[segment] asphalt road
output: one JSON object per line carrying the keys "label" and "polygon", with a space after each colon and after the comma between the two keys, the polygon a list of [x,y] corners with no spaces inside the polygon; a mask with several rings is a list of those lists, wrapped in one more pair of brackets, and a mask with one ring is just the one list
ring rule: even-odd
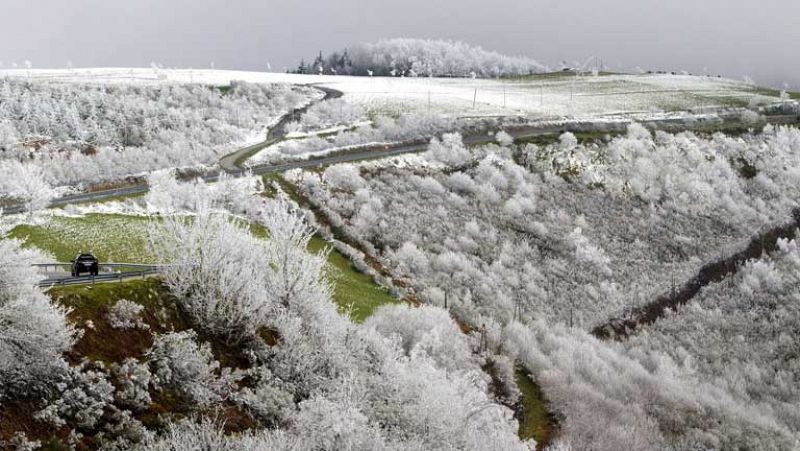
{"label": "asphalt road", "polygon": [[[229,169],[215,170],[200,178],[207,182],[217,181],[221,171],[236,177],[249,173],[256,175],[286,171],[293,169],[324,166],[340,163],[382,158],[411,153],[417,153],[426,150],[429,139],[412,142],[382,146],[366,147],[362,149],[330,154],[322,157],[284,163],[255,165],[245,169],[238,167],[234,164],[244,151],[252,151],[254,146],[249,146],[230,155],[238,154],[229,165]],[[616,122],[612,121],[553,123],[526,125],[505,129],[514,139],[522,139],[560,134],[564,132],[624,132],[631,121],[621,120]],[[148,192],[148,185],[140,185],[69,195],[55,199],[50,203],[50,207],[64,206],[73,203],[104,200],[113,197],[144,193]],[[719,127],[720,124],[698,122],[692,126],[688,126],[681,120],[671,119],[645,121],[647,126],[673,131],[701,129],[709,127]],[[264,143],[257,144],[262,146],[285,135],[285,126],[292,120],[292,115],[288,114],[277,124]],[[477,145],[495,142],[494,132],[485,134],[467,135],[463,140],[466,145]],[[795,116],[776,116],[768,119],[770,123],[797,123],[800,119]],[[19,204],[7,207],[2,212],[6,215],[24,212],[24,206]],[[725,120],[724,125],[731,127],[737,124],[739,113],[735,113]],[[325,88],[317,87],[326,92],[326,99],[340,97],[341,92]]]}
{"label": "asphalt road", "polygon": [[309,108],[317,103],[333,99],[343,97],[343,92],[336,90],[318,86],[313,87],[324,92],[324,97],[318,101],[309,104],[303,107],[295,109],[281,117],[277,124],[270,129],[268,133],[265,141],[238,150],[223,157],[219,162],[220,167],[226,171],[234,171],[240,168],[240,161],[254,154],[262,149],[281,141],[287,133],[286,127],[297,118],[301,117]]}
{"label": "asphalt road", "polygon": [[[287,171],[293,169],[323,166],[340,163],[388,157],[425,151],[428,145],[427,140],[418,142],[365,148],[361,150],[328,155],[323,157],[278,164],[255,165],[246,169],[239,168],[223,171],[235,177],[249,173],[256,175]],[[99,191],[68,195],[55,199],[50,203],[50,207],[56,207],[76,203],[104,200],[113,197],[145,193],[150,189],[146,184]],[[549,128],[541,131],[528,130],[508,131],[513,137],[518,138],[549,135],[555,133]],[[465,136],[464,141],[466,145],[476,145],[488,143],[495,141],[494,135]],[[200,178],[208,183],[218,181],[221,170],[215,170]],[[14,205],[4,209],[2,213],[6,215],[24,212],[24,205]]]}

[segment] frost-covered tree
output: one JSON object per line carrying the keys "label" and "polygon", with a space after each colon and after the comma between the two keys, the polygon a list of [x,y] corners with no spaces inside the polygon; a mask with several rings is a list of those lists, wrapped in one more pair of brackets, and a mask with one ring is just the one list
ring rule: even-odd
{"label": "frost-covered tree", "polygon": [[31,213],[46,208],[57,194],[48,181],[47,176],[43,167],[30,163],[23,163],[13,160],[0,160],[0,196],[5,195],[17,200],[24,205],[26,212]]}
{"label": "frost-covered tree", "polygon": [[61,355],[72,347],[77,334],[66,318],[67,310],[52,304],[49,298],[35,285],[41,278],[30,265],[44,261],[44,256],[38,252],[21,248],[21,242],[0,237],[0,325],[0,394],[18,393],[22,391],[37,392],[46,392],[52,389],[51,382],[66,370],[66,363]]}
{"label": "frost-covered tree", "polygon": [[375,329],[383,335],[400,338],[400,344],[405,353],[409,355],[413,353],[424,353],[434,359],[440,367],[453,371],[465,370],[470,368],[475,369],[477,362],[467,341],[463,339],[462,332],[451,318],[448,312],[441,308],[428,306],[412,309],[406,306],[387,306],[379,309],[365,322],[365,326]]}
{"label": "frost-covered tree", "polygon": [[396,76],[401,74],[429,76],[448,76],[467,77],[471,76],[496,77],[507,75],[526,75],[544,70],[544,66],[532,59],[524,57],[511,57],[456,41],[397,38],[380,40],[376,43],[355,45],[340,53],[335,53],[326,58],[320,54],[317,62],[312,66],[300,66],[297,72],[312,73],[319,67],[324,67],[324,73],[333,73],[359,75]]}
{"label": "frost-covered tree", "polygon": [[263,280],[265,269],[258,251],[264,250],[264,244],[253,237],[242,222],[224,213],[213,213],[203,206],[195,217],[172,216],[165,218],[163,222],[154,224],[151,238],[152,248],[161,261],[168,264],[162,270],[165,282],[178,297],[182,307],[192,320],[194,326],[233,342],[237,342],[255,337],[258,329],[266,324],[266,319],[274,314],[276,299],[271,299],[253,280]]}
{"label": "frost-covered tree", "polygon": [[146,357],[150,370],[150,384],[157,390],[169,389],[178,392],[189,401],[198,405],[203,406],[219,402],[227,398],[235,381],[227,369],[221,370],[220,365],[214,358],[208,344],[201,344],[196,341],[198,335],[192,331],[184,332],[170,333],[157,337],[151,349],[147,352]]}
{"label": "frost-covered tree", "polygon": [[471,155],[469,150],[464,146],[462,138],[460,134],[454,133],[443,135],[441,139],[433,138],[425,155],[429,161],[442,163],[451,167],[458,167],[463,166],[471,160]]}
{"label": "frost-covered tree", "polygon": [[[25,168],[37,167],[44,180],[55,186],[85,184],[112,180],[156,169],[212,165],[242,142],[261,132],[290,109],[307,104],[323,94],[313,88],[284,85],[262,85],[234,82],[224,96],[217,88],[196,84],[171,84],[149,85],[55,83],[7,78],[0,81],[0,196],[10,193],[4,182],[25,186],[28,181],[18,177]],[[39,186],[28,186],[27,191],[40,192]],[[21,167],[13,165],[12,161],[24,163]]]}

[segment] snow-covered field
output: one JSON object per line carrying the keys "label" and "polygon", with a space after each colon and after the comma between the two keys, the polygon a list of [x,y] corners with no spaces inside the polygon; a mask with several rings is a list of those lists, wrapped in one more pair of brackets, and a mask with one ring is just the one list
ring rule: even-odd
{"label": "snow-covered field", "polygon": [[362,105],[372,114],[394,114],[416,112],[430,112],[455,116],[505,116],[520,115],[536,117],[567,116],[579,117],[612,114],[680,110],[712,106],[746,105],[751,102],[770,102],[778,98],[763,95],[752,85],[734,80],[701,76],[663,74],[582,76],[567,74],[552,74],[516,79],[414,78],[365,77],[293,74],[249,71],[132,68],[93,68],[89,69],[20,69],[0,71],[0,75],[41,79],[106,83],[197,83],[225,85],[234,80],[261,83],[313,84],[343,91],[345,100]]}

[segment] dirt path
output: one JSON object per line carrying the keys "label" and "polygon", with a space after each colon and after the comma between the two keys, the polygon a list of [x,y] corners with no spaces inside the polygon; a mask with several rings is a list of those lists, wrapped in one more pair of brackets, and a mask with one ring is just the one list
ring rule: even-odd
{"label": "dirt path", "polygon": [[592,330],[593,335],[602,339],[611,339],[622,340],[634,333],[642,326],[651,324],[664,315],[668,309],[674,309],[679,306],[687,303],[697,295],[702,288],[712,283],[720,281],[736,273],[739,267],[749,260],[761,257],[763,253],[770,253],[776,251],[778,239],[794,239],[797,230],[800,226],[800,208],[793,210],[791,220],[752,237],[747,247],[729,257],[703,266],[696,275],[682,285],[671,292],[660,296],[648,304],[634,310],[630,318],[614,318]]}

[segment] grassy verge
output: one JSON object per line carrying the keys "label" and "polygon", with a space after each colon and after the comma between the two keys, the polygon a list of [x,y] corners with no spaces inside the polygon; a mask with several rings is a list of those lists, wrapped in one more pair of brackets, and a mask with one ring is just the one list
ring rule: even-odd
{"label": "grassy verge", "polygon": [[[92,251],[103,262],[157,263],[155,257],[148,252],[148,229],[152,220],[158,220],[145,217],[104,214],[90,214],[82,217],[52,217],[45,225],[19,225],[10,232],[10,236],[24,241],[25,245],[39,248],[50,253],[59,261],[68,261],[82,251]],[[374,309],[384,304],[397,302],[386,289],[375,284],[369,275],[358,272],[349,259],[333,249],[328,256],[328,272],[335,285],[334,300],[342,311],[348,311],[354,321],[361,321],[371,314]],[[313,252],[318,252],[328,245],[323,239],[315,237],[308,248]],[[265,237],[265,233],[254,226],[251,231],[257,236]]]}
{"label": "grassy verge", "polygon": [[[376,285],[368,274],[358,272],[350,260],[336,250],[332,250],[329,254],[328,260],[329,266],[329,272],[335,284],[334,299],[341,311],[348,311],[352,319],[357,322],[361,322],[370,316],[379,306],[400,302],[391,296],[386,288]],[[309,251],[318,252],[330,245],[321,238],[315,237],[309,245]]]}
{"label": "grassy verge", "polygon": [[67,262],[81,252],[91,251],[103,262],[156,263],[155,259],[147,250],[147,233],[149,218],[133,216],[109,214],[90,214],[82,217],[72,217],[54,216],[42,225],[20,225],[11,230],[10,237],[23,240],[26,246],[36,247],[52,254],[58,261]]}
{"label": "grassy verge", "polygon": [[548,404],[540,388],[524,370],[517,370],[516,375],[516,383],[521,392],[521,411],[519,421],[519,436],[523,439],[528,439],[533,438],[539,445],[549,443],[553,437],[555,425],[554,419],[548,410]]}
{"label": "grassy verge", "polygon": [[262,150],[279,142],[283,139],[271,139],[238,151],[235,153],[241,152],[233,162],[236,167],[242,167],[246,161]]}

